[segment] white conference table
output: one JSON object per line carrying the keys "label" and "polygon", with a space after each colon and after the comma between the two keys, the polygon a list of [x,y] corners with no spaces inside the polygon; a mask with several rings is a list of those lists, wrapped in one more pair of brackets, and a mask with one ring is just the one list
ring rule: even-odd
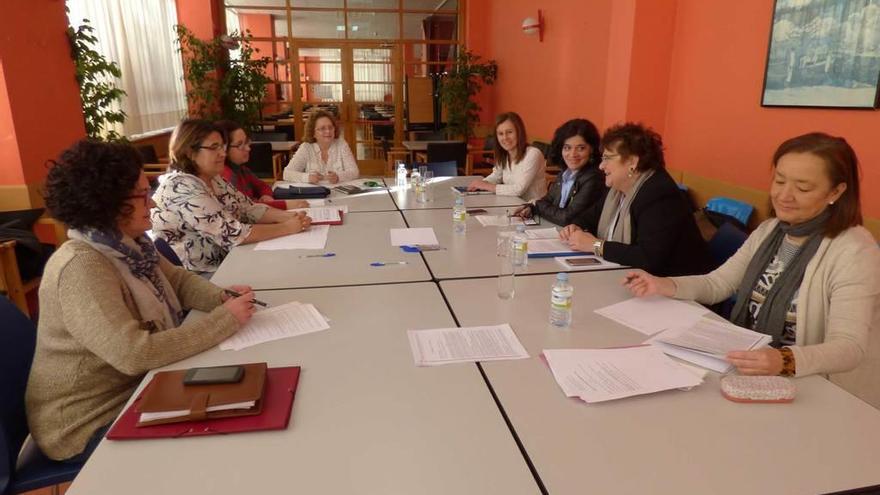
{"label": "white conference table", "polygon": [[[484,227],[472,214],[467,217],[467,229],[464,235],[453,233],[451,209],[432,209],[430,210],[408,210],[403,212],[409,227],[433,227],[440,246],[446,249],[435,251],[425,251],[423,255],[434,277],[439,280],[447,279],[498,276],[500,259],[496,255],[497,237],[498,227]],[[554,258],[529,258],[526,268],[518,268],[518,274],[554,273],[567,270]],[[487,207],[487,215],[504,215],[510,208],[497,208]],[[544,220],[540,226],[526,226],[526,230],[559,227]]]}
{"label": "white conference table", "polygon": [[[321,183],[320,185],[331,189],[331,194],[325,200],[325,206],[343,205],[347,205],[350,212],[399,211],[391,197],[388,189],[379,189],[367,191],[363,193],[351,195],[342,193],[333,189],[337,184]],[[341,184],[350,184],[358,186],[362,186],[365,181],[375,181],[385,185],[385,179],[381,177],[363,177]],[[274,185],[283,186],[293,184],[285,181],[278,181]]]}
{"label": "white conference table", "polygon": [[[422,203],[417,201],[416,195],[411,187],[402,188],[395,186],[389,187],[390,194],[397,206],[401,210],[450,208],[454,207],[457,192],[453,191],[452,186],[466,186],[475,179],[483,179],[479,176],[462,176],[460,177],[437,177],[433,179],[429,186],[432,190],[433,201]],[[464,196],[464,205],[469,208],[480,207],[503,206],[512,207],[521,205],[525,202],[521,198],[514,196],[501,196],[493,194],[473,194]],[[387,179],[387,183],[391,184],[392,179]]]}
{"label": "white conference table", "polygon": [[[229,253],[211,279],[213,283],[222,286],[245,284],[259,290],[407,282],[432,280],[430,274],[421,256],[417,253],[406,253],[391,244],[389,232],[391,228],[406,228],[401,212],[370,212],[350,213],[343,216],[343,225],[330,227],[325,250],[254,250],[256,244],[237,246]],[[369,266],[373,262],[387,262],[406,261],[407,265]],[[300,257],[306,255],[334,252],[334,257]]]}
{"label": "white conference table", "polygon": [[102,442],[69,489],[67,494],[148,494],[195,493],[236,495],[272,493],[383,494],[534,494],[540,492],[475,364],[434,367],[414,367],[405,330],[455,326],[435,283],[420,283],[359,287],[328,288],[261,292],[257,296],[273,305],[295,300],[312,303],[331,320],[329,330],[258,345],[241,351],[212,350],[166,367],[170,369],[265,361],[271,366],[303,366],[287,430],[185,438]]}
{"label": "white conference table", "polygon": [[563,331],[547,324],[552,275],[518,278],[515,299],[504,301],[497,299],[494,279],[446,280],[439,283],[460,325],[467,326],[509,322],[532,358],[524,360],[488,362],[481,364],[490,382],[547,491],[551,494],[597,493],[704,493],[721,494],[766,493],[783,494],[822,493],[880,484],[880,412],[819,376],[797,379],[798,396],[792,404],[740,404],[723,399],[719,391],[719,375],[711,372],[704,383],[690,391],[671,391],[591,405],[565,397],[538,354],[545,348],[593,348],[632,345],[642,342],[646,336],[596,314],[592,310],[630,297],[620,285],[621,272],[574,273],[570,275],[575,288],[573,326]]}

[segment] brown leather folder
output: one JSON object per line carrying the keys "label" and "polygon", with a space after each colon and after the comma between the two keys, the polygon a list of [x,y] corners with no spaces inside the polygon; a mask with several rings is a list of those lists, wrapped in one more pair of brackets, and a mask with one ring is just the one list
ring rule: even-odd
{"label": "brown leather folder", "polygon": [[[188,414],[167,418],[144,421],[138,421],[137,426],[143,426],[218,418],[252,415],[260,414],[262,407],[262,400],[266,381],[267,363],[249,363],[244,365],[244,374],[241,381],[237,383],[222,384],[184,385],[183,380],[187,370],[164,371],[155,374],[143,395],[138,408],[138,413],[157,413],[175,411],[188,411]],[[208,411],[211,407],[254,401],[254,406],[249,408]]]}

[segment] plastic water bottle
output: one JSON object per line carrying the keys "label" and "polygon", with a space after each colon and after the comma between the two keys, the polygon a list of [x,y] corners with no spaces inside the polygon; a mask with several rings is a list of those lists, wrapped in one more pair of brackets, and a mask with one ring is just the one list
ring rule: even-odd
{"label": "plastic water bottle", "polygon": [[407,171],[404,163],[401,159],[397,161],[396,180],[396,187],[406,187],[407,183]]}
{"label": "plastic water bottle", "polygon": [[466,222],[466,217],[467,215],[466,210],[462,196],[456,196],[453,212],[453,232],[456,234],[465,234],[467,229]]}
{"label": "plastic water bottle", "polygon": [[420,174],[417,165],[414,164],[411,171],[410,176],[410,182],[413,189],[415,190],[419,187],[420,181]]}
{"label": "plastic water bottle", "polygon": [[525,225],[518,225],[515,233],[512,238],[513,265],[519,267],[523,267],[527,266],[528,260],[527,252],[528,250],[528,239],[525,233]]}
{"label": "plastic water bottle", "polygon": [[568,273],[557,273],[556,281],[551,290],[550,314],[549,318],[551,325],[562,328],[570,326],[572,318],[572,309],[573,287],[570,285]]}

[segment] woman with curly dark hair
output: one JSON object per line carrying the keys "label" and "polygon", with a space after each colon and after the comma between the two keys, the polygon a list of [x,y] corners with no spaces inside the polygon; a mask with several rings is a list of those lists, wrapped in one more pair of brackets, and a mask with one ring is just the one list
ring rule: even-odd
{"label": "woman with curly dark hair", "polygon": [[[131,146],[83,140],[64,152],[49,171],[45,186],[45,202],[52,215],[69,226],[69,241],[64,243],[47,263],[39,291],[40,309],[36,350],[26,393],[27,416],[32,435],[44,453],[55,460],[85,459],[96,446],[112,420],[117,416],[146,372],[213,347],[236,332],[253,315],[253,293],[248,286],[235,286],[241,297],[229,298],[222,289],[160,257],[145,232],[150,229],[150,208],[154,205],[138,153]],[[209,313],[203,318],[182,324],[183,310],[192,308]]]}
{"label": "woman with curly dark hair", "polygon": [[596,203],[602,196],[606,189],[604,182],[604,174],[597,168],[601,160],[600,139],[599,132],[593,123],[585,119],[573,119],[566,122],[555,131],[550,150],[550,161],[558,165],[565,165],[565,169],[552,184],[544,197],[522,207],[515,212],[517,216],[528,218],[537,215],[555,224],[564,226],[570,224],[573,218]]}
{"label": "woman with curly dark hair", "polygon": [[153,197],[157,205],[152,211],[152,221],[155,234],[166,241],[174,250],[187,269],[204,273],[215,272],[228,252],[237,245],[257,242],[300,232],[310,227],[311,219],[302,213],[288,212],[256,203],[222,179],[221,174],[226,162],[227,146],[220,128],[206,120],[188,119],[179,123],[170,137],[170,173],[165,176]]}
{"label": "woman with curly dark hair", "polygon": [[609,261],[642,269],[659,276],[687,275],[708,273],[712,266],[707,245],[701,236],[689,208],[676,183],[666,171],[661,136],[652,130],[636,123],[626,123],[614,126],[606,131],[601,142],[602,152],[600,168],[605,175],[605,184],[610,188],[604,199],[575,218],[572,224],[563,229],[561,236],[574,250],[592,252]]}

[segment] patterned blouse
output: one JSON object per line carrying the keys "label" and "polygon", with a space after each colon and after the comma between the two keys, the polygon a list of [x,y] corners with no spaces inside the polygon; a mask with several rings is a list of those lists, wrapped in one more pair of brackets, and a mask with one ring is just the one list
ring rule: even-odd
{"label": "patterned blouse", "polygon": [[213,191],[197,176],[181,172],[174,171],[165,175],[153,198],[157,205],[151,212],[153,231],[157,237],[164,239],[173,249],[188,270],[203,272],[212,272],[216,270],[231,248],[241,243],[251,233],[251,226],[261,218],[268,206],[254,203],[218,176],[213,177]]}
{"label": "patterned blouse", "polygon": [[[758,280],[753,290],[748,306],[749,315],[748,326],[755,331],[762,332],[762,329],[755,328],[758,316],[767,295],[776,281],[799,251],[800,247],[784,240],[778,250]],[[783,346],[795,345],[797,326],[796,321],[798,290],[790,301],[785,320],[783,332],[779,344]]]}

